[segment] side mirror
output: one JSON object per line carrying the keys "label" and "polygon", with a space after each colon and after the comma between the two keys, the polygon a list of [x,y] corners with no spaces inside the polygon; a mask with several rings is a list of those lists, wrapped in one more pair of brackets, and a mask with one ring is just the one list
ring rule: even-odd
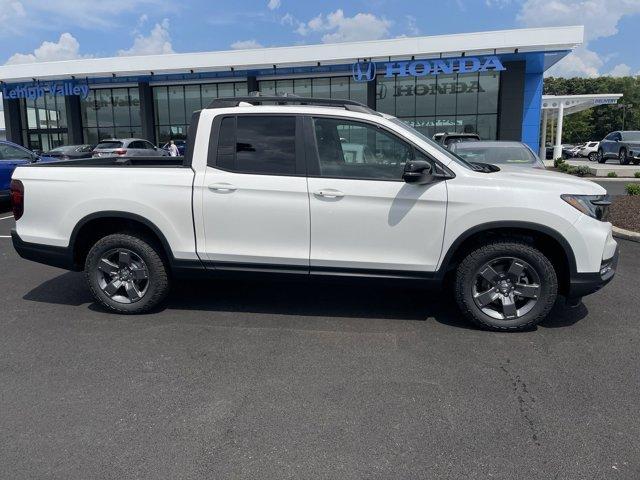
{"label": "side mirror", "polygon": [[407,183],[413,183],[422,185],[427,184],[433,181],[434,177],[431,163],[424,160],[412,160],[406,162],[403,174],[403,180]]}

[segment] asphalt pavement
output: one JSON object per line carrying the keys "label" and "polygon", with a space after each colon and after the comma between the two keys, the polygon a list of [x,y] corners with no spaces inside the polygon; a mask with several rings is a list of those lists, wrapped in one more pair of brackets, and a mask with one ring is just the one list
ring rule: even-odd
{"label": "asphalt pavement", "polygon": [[[525,333],[490,333],[468,326],[446,295],[409,288],[309,283],[182,282],[159,313],[132,317],[107,314],[94,305],[80,275],[20,260],[7,239],[0,239],[0,476],[5,479],[275,479],[354,478],[385,479],[640,479],[640,289],[640,244],[622,242],[618,275],[607,288],[585,299],[584,306],[568,310],[559,301],[548,320],[536,329]],[[0,220],[0,235],[9,235],[12,219]]]}

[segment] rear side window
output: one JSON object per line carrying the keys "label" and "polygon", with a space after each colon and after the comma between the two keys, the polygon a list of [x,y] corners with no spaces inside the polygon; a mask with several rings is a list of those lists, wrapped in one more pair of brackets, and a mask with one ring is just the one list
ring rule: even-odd
{"label": "rear side window", "polygon": [[222,118],[219,132],[216,157],[216,167],[240,173],[261,174],[292,175],[296,173],[296,118],[292,116],[239,116]]}

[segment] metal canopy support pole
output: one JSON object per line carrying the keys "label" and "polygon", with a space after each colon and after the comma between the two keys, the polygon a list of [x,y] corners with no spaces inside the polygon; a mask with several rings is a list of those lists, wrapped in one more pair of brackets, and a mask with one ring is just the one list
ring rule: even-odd
{"label": "metal canopy support pole", "polygon": [[562,158],[562,132],[563,126],[564,104],[560,102],[558,110],[558,115],[556,131],[556,135],[553,159]]}
{"label": "metal canopy support pole", "polygon": [[547,109],[543,109],[543,113],[542,128],[539,155],[542,160],[546,160],[546,148],[547,126],[548,113]]}

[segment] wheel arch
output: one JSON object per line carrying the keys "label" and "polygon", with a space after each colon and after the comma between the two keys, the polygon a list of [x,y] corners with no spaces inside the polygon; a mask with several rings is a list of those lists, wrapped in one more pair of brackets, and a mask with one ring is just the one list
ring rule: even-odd
{"label": "wheel arch", "polygon": [[535,223],[516,221],[497,221],[481,224],[473,227],[463,233],[452,243],[443,257],[439,270],[442,279],[453,271],[464,257],[474,246],[491,239],[510,238],[524,239],[542,251],[552,262],[556,268],[559,282],[560,294],[568,291],[570,279],[577,271],[575,255],[568,241],[557,231],[547,226]]}
{"label": "wheel arch", "polygon": [[166,260],[172,265],[174,260],[170,246],[165,236],[155,224],[146,218],[129,212],[117,211],[102,211],[90,214],[80,220],[74,228],[70,237],[69,247],[73,255],[74,266],[78,269],[82,269],[89,250],[96,241],[108,234],[125,231],[133,231],[142,233],[157,243]]}

